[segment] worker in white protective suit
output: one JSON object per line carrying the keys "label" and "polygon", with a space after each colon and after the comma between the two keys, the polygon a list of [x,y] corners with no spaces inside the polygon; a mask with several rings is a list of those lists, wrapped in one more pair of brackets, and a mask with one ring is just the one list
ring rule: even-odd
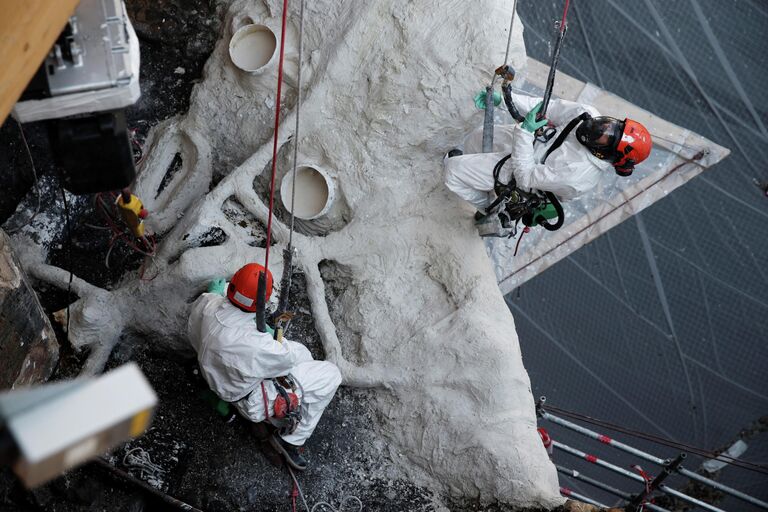
{"label": "worker in white protective suit", "polygon": [[[223,400],[234,404],[241,415],[253,422],[268,421],[280,429],[280,434],[269,437],[269,442],[276,451],[282,454],[289,465],[298,470],[306,469],[307,463],[301,449],[316,427],[324,410],[329,404],[342,380],[339,370],[332,362],[314,360],[306,346],[286,339],[281,342],[268,333],[258,331],[255,319],[256,303],[259,275],[265,268],[252,262],[237,271],[227,287],[223,279],[212,282],[208,293],[204,293],[193,305],[188,324],[189,338],[197,354],[202,375],[212,390]],[[266,271],[266,295],[268,300],[272,290],[272,274]]]}
{"label": "worker in white protective suit", "polygon": [[[493,153],[481,153],[482,127],[469,136],[463,151],[451,150],[444,160],[446,186],[455,193],[472,204],[483,214],[492,201],[491,193],[494,189],[493,169],[500,160],[511,153],[499,174],[500,181],[507,184],[513,176],[517,187],[524,190],[534,189],[554,193],[561,201],[573,199],[596,187],[604,173],[614,171],[621,176],[630,176],[635,165],[648,158],[652,145],[650,133],[639,123],[630,119],[620,120],[600,115],[594,107],[564,100],[553,99],[548,106],[547,118],[536,122],[536,116],[541,107],[541,98],[509,93],[517,109],[528,113],[521,124],[495,126]],[[534,132],[547,126],[556,128],[558,136],[545,142],[535,141]]]}

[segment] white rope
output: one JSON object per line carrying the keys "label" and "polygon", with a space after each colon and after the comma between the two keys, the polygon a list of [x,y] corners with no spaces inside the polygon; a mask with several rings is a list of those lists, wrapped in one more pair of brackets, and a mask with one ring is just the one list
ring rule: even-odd
{"label": "white rope", "polygon": [[[511,45],[511,40],[513,29],[515,17],[517,0],[514,0],[513,3],[512,12],[509,29],[508,38],[503,65],[507,66]],[[494,72],[491,84],[491,88],[493,88],[495,84],[496,79],[498,75]]]}
{"label": "white rope", "polygon": [[363,503],[358,497],[353,495],[345,496],[342,495],[338,509],[328,502],[322,501],[315,503],[311,509],[309,507],[301,487],[296,477],[294,472],[290,466],[286,463],[286,468],[287,468],[307,512],[315,512],[320,507],[325,507],[332,512],[345,512],[346,506],[348,502],[352,502],[356,503],[358,507],[355,512],[363,512]]}
{"label": "white rope", "polygon": [[136,447],[128,451],[123,458],[123,465],[128,468],[139,468],[142,479],[146,479],[147,474],[151,478],[159,481],[165,472],[165,470],[156,464],[152,462],[149,453],[140,447]]}
{"label": "white rope", "polygon": [[299,34],[298,62],[297,81],[297,96],[296,105],[295,128],[293,150],[292,186],[291,197],[291,214],[289,240],[288,246],[292,248],[292,239],[294,231],[295,211],[295,203],[297,159],[300,129],[300,117],[302,98],[302,64],[303,42],[304,13],[305,5],[305,0],[301,0],[300,7]]}

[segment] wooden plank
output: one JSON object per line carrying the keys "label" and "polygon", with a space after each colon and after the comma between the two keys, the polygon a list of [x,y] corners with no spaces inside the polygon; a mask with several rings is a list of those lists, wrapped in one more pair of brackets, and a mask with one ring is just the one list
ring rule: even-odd
{"label": "wooden plank", "polygon": [[0,76],[0,123],[4,122],[8,114],[39,67],[79,2],[79,0],[0,0],[0,58],[3,70]]}

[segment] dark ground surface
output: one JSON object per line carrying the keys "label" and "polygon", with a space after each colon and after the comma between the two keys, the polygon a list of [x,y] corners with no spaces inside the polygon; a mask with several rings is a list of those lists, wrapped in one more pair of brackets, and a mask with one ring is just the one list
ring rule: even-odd
{"label": "dark ground surface", "polygon": [[[571,3],[568,32],[560,59],[562,72],[598,85],[654,113],[733,150],[723,162],[538,276],[507,297],[513,315],[535,395],[546,395],[553,405],[710,450],[727,446],[768,413],[768,200],[752,179],[768,183],[768,94],[768,2],[747,0],[638,1],[580,0]],[[562,15],[562,1],[518,0],[518,11],[526,28],[525,39],[529,55],[548,63],[553,21]],[[767,500],[768,475],[727,467],[718,477],[724,483]],[[639,461],[554,426],[550,431],[562,441],[602,456],[624,467]],[[628,491],[637,491],[637,484],[559,452],[558,462]],[[750,446],[743,459],[764,464],[768,461],[768,432],[743,436]],[[617,433],[606,432],[664,457],[676,455],[675,450],[635,441]],[[612,503],[612,498],[584,484],[563,479],[564,484],[582,493]],[[728,511],[756,510],[732,498],[720,503]],[[702,460],[691,458],[685,465],[694,470]],[[658,471],[653,465],[641,463],[649,472]]]}
{"label": "dark ground surface", "polygon": [[[167,493],[207,512],[242,510],[257,511],[290,510],[291,479],[285,469],[272,467],[259,451],[246,421],[238,418],[229,423],[211,406],[205,384],[196,372],[196,360],[158,350],[146,341],[127,334],[107,365],[113,367],[130,360],[138,363],[160,397],[153,425],[144,436],[116,450],[109,456],[110,462]],[[307,446],[311,468],[298,477],[310,506],[323,499],[337,507],[344,496],[356,495],[370,511],[418,511],[434,509],[431,493],[403,479],[387,445],[374,431],[375,415],[368,391],[340,388]],[[219,34],[219,13],[213,0],[127,0],[128,9],[141,43],[142,59],[141,76],[142,98],[125,113],[139,147],[151,125],[187,110],[190,93]],[[143,259],[119,242],[109,255],[110,269],[105,268],[110,232],[92,229],[84,224],[103,225],[91,197],[79,197],[69,202],[72,231],[71,247],[65,240],[57,172],[51,158],[43,122],[24,125],[38,176],[42,176],[40,191],[41,213],[34,226],[44,222],[43,213],[52,214],[57,234],[50,253],[51,263],[74,271],[89,282],[109,289],[127,270],[137,269]],[[93,463],[73,471],[29,493],[23,489],[8,469],[0,470],[0,511],[139,511],[168,510],[168,505],[107,474]],[[0,197],[0,221],[5,221],[26,193],[28,204],[37,205],[30,164],[15,121],[9,120],[0,129],[0,178],[8,193]],[[288,337],[306,344],[317,359],[323,356],[300,273],[295,275],[293,296],[300,314],[293,322]],[[75,377],[87,354],[74,353],[67,345],[65,334],[54,324],[62,346],[61,359],[53,379]],[[144,448],[162,473],[143,472],[125,465],[124,456],[133,448]],[[50,313],[67,305],[66,292],[42,286],[38,289],[44,308]],[[468,501],[449,501],[450,510],[504,511],[504,505],[481,505]],[[352,503],[344,511],[356,510]],[[183,74],[172,72],[181,66]]]}

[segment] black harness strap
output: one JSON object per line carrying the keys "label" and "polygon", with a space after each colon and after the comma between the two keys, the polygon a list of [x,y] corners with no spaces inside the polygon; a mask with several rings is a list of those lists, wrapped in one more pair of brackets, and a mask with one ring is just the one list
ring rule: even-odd
{"label": "black harness strap", "polygon": [[571,120],[561,132],[552,144],[547,150],[543,158],[541,163],[544,164],[550,154],[560,147],[563,143],[565,139],[573,130],[578,124],[587,119],[591,118],[590,113],[584,112],[577,117]]}

